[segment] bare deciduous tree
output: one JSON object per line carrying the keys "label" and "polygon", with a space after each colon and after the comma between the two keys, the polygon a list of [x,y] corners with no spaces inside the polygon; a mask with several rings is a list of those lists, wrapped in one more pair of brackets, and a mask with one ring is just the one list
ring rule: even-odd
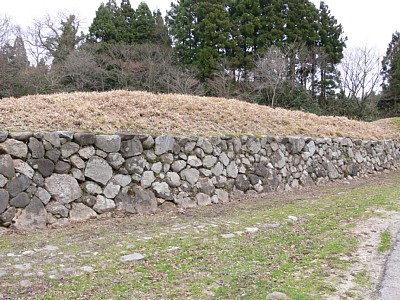
{"label": "bare deciduous tree", "polygon": [[0,47],[2,47],[10,43],[10,41],[14,33],[15,28],[12,23],[10,17],[6,15],[1,15],[0,13]]}
{"label": "bare deciduous tree", "polygon": [[167,87],[167,93],[187,94],[200,95],[202,92],[202,88],[200,82],[196,77],[193,72],[176,67],[171,66],[164,75],[162,79]]}
{"label": "bare deciduous tree", "polygon": [[377,51],[364,45],[363,47],[358,47],[347,49],[346,51],[340,67],[341,70],[342,84],[348,99],[356,100],[361,104],[367,100],[379,85],[381,69],[381,58]]}
{"label": "bare deciduous tree", "polygon": [[104,91],[105,80],[106,74],[106,70],[102,69],[91,52],[84,49],[80,49],[73,52],[67,57],[65,61],[62,65],[58,67],[58,73],[62,76],[63,80],[67,86],[66,87],[71,91],[90,91],[97,90]]}
{"label": "bare deciduous tree", "polygon": [[283,84],[283,82],[287,80],[287,71],[288,65],[287,60],[283,52],[279,48],[272,46],[262,55],[258,56],[256,63],[255,72],[255,77],[254,84],[257,91],[265,94],[271,103],[271,107],[275,106],[276,102],[278,87]]}
{"label": "bare deciduous tree", "polygon": [[84,38],[83,33],[78,34],[81,27],[80,19],[73,14],[60,13],[55,17],[47,14],[41,19],[36,19],[31,26],[29,26],[25,36],[25,41],[29,54],[35,61],[37,63],[44,60],[47,62],[55,58],[57,59],[64,58],[69,54],[70,50],[73,50]]}

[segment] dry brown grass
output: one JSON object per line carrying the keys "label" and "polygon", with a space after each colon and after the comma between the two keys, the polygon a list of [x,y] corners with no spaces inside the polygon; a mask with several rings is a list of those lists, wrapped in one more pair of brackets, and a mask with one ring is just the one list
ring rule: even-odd
{"label": "dry brown grass", "polygon": [[0,100],[0,128],[4,130],[28,130],[32,131],[47,130],[65,130],[103,132],[108,133],[123,132],[160,134],[168,133],[180,135],[208,135],[243,134],[276,136],[293,135],[316,137],[334,137],[338,136],[376,140],[381,139],[399,139],[400,131],[387,120],[370,123],[354,121],[341,117],[321,117],[307,113],[267,107],[231,99],[226,99],[173,94],[159,95],[143,92],[113,91],[102,93],[79,93],[27,96],[19,99],[9,98]]}

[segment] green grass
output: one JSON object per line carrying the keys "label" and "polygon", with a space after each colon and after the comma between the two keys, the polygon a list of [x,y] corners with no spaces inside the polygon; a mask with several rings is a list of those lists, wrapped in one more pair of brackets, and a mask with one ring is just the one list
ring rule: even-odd
{"label": "green grass", "polygon": [[[349,268],[351,262],[340,258],[355,252],[358,244],[357,239],[351,233],[351,228],[369,217],[376,216],[375,210],[399,210],[400,180],[396,175],[370,184],[357,187],[347,186],[334,187],[302,194],[301,200],[295,193],[287,195],[277,195],[258,200],[194,210],[187,215],[172,214],[161,217],[123,219],[118,221],[95,222],[59,230],[51,230],[46,233],[37,232],[24,236],[5,235],[0,244],[0,255],[5,258],[0,265],[13,264],[12,258],[5,257],[5,253],[41,247],[45,244],[57,245],[62,253],[47,260],[38,254],[38,264],[43,271],[60,268],[59,264],[70,265],[64,255],[73,255],[73,266],[91,265],[96,272],[65,276],[52,280],[42,277],[33,294],[38,299],[65,299],[77,297],[84,299],[264,299],[273,291],[284,292],[293,299],[324,299],[335,290],[335,278],[328,277],[331,273]],[[18,277],[3,278],[0,287],[6,294],[23,297],[29,292],[18,286]],[[134,262],[120,262],[119,257],[134,252],[145,254],[145,260]],[[380,249],[389,249],[391,238],[389,232],[382,232]],[[362,286],[366,286],[366,274],[361,273],[356,276],[356,282]],[[235,233],[235,238],[227,239],[221,236],[227,233]],[[259,230],[254,233],[246,232],[247,227],[255,227]],[[292,222],[287,219],[289,215],[297,216],[298,222]],[[34,256],[26,259],[36,260]]]}
{"label": "green grass", "polygon": [[400,118],[391,118],[390,121],[391,124],[398,129],[400,129]]}
{"label": "green grass", "polygon": [[392,240],[391,233],[387,230],[383,231],[380,236],[381,240],[381,243],[378,248],[378,251],[381,252],[387,251],[391,249],[392,244]]}

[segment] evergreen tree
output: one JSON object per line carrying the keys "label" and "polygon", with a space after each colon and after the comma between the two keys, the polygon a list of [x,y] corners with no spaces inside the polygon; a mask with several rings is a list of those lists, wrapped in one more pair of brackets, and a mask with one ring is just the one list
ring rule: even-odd
{"label": "evergreen tree", "polygon": [[170,46],[171,44],[171,40],[168,34],[168,29],[165,23],[160,10],[159,9],[153,13],[153,17],[155,21],[155,25],[153,34],[152,39],[152,43],[153,43],[166,46]]}
{"label": "evergreen tree", "polygon": [[17,36],[12,47],[9,43],[0,48],[1,49],[0,54],[0,99],[4,96],[10,96],[19,97],[25,95],[27,90],[27,85],[23,77],[24,72],[28,70],[29,66],[29,62],[23,39],[21,36]]}
{"label": "evergreen tree", "polygon": [[385,56],[382,61],[383,91],[385,102],[393,103],[392,108],[394,109],[394,113],[397,114],[398,110],[398,99],[400,95],[400,32],[396,31],[392,36],[392,39],[388,46]]}
{"label": "evergreen tree", "polygon": [[327,100],[327,96],[338,86],[339,76],[336,66],[340,62],[343,57],[343,52],[347,38],[343,37],[343,28],[331,14],[327,5],[321,0],[319,11],[319,39],[316,45],[324,50],[325,56],[326,59],[321,60],[320,66],[320,104],[323,104]]}
{"label": "evergreen tree", "polygon": [[196,7],[196,16],[197,22],[194,33],[198,44],[198,47],[194,64],[197,68],[199,72],[199,78],[203,80],[213,77],[215,71],[221,69],[220,59],[226,55],[225,51],[230,45],[230,39],[229,41],[231,26],[229,16],[225,9],[223,1],[213,0],[204,0],[202,1],[198,1]]}
{"label": "evergreen tree", "polygon": [[231,47],[230,35],[231,29],[231,24],[228,13],[226,9],[226,5],[225,1],[209,0],[194,1],[190,0],[180,0],[176,5],[172,4],[172,8],[168,13],[168,22],[178,56],[182,63],[194,65],[198,71],[198,77],[203,81],[213,76],[216,70],[221,69],[221,59],[226,56],[226,49]]}
{"label": "evergreen tree", "polygon": [[102,3],[96,12],[96,15],[91,24],[89,28],[89,32],[88,39],[93,42],[100,42],[113,43],[118,42],[118,32],[116,24],[117,23],[116,18],[117,6],[115,0],[112,0],[105,4]]}
{"label": "evergreen tree", "polygon": [[257,51],[259,44],[258,36],[261,23],[261,9],[259,0],[231,0],[229,4],[229,11],[232,24],[232,49],[228,49],[229,53],[228,53],[231,64],[234,69],[238,69],[239,72],[243,71],[245,78],[248,71],[252,69],[254,65],[254,61],[253,56]]}
{"label": "evergreen tree", "polygon": [[84,38],[83,33],[78,36],[79,25],[75,22],[77,21],[75,15],[69,15],[66,21],[61,21],[61,29],[60,27],[61,34],[51,38],[47,39],[46,44],[48,45],[48,49],[52,49],[51,54],[54,59],[54,64],[56,64],[64,61],[67,57]]}
{"label": "evergreen tree", "polygon": [[101,4],[91,25],[89,28],[88,40],[92,42],[99,42],[110,43],[139,44],[151,41],[154,35],[155,25],[156,27],[155,20],[147,4],[143,2],[140,3],[136,11],[132,8],[129,0],[123,0],[119,8],[114,0],[110,0],[107,4]]}
{"label": "evergreen tree", "polygon": [[272,46],[276,46],[282,49],[284,42],[284,31],[286,15],[285,12],[287,4],[286,4],[281,0],[260,0],[260,7],[261,13],[260,22],[260,26],[256,43],[259,50],[264,50]]}
{"label": "evergreen tree", "polygon": [[145,2],[141,2],[135,12],[134,16],[133,25],[135,32],[135,42],[141,44],[148,42],[151,40],[154,34],[155,26],[155,21],[153,16],[148,6]]}
{"label": "evergreen tree", "polygon": [[129,0],[123,0],[121,3],[120,8],[117,8],[115,12],[114,19],[115,26],[116,32],[116,42],[122,42],[127,44],[131,44],[136,42],[136,30],[134,25],[135,11],[132,7]]}
{"label": "evergreen tree", "polygon": [[177,56],[179,62],[184,65],[189,65],[193,63],[197,46],[194,34],[194,28],[196,27],[195,20],[195,0],[178,0],[176,4],[171,3],[171,9],[167,12],[167,16],[166,20],[172,40]]}
{"label": "evergreen tree", "polygon": [[9,58],[9,63],[17,70],[21,70],[26,68],[29,67],[29,62],[26,49],[25,50],[25,45],[23,40],[21,36],[19,36],[21,35],[17,36],[14,42],[14,46],[10,49]]}

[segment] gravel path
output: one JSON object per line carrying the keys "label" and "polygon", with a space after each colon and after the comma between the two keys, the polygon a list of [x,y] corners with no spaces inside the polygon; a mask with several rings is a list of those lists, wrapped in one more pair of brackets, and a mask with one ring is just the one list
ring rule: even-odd
{"label": "gravel path", "polygon": [[392,251],[389,256],[385,266],[385,269],[383,279],[379,287],[379,300],[387,300],[400,299],[400,229],[396,236],[396,243]]}

